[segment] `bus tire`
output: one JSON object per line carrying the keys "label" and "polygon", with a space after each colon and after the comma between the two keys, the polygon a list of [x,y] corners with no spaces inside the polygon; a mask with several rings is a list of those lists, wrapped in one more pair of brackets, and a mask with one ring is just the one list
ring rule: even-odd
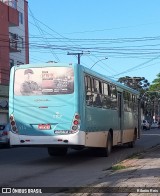
{"label": "bus tire", "polygon": [[112,137],[110,132],[109,131],[108,135],[106,147],[104,150],[104,156],[107,157],[111,154],[112,148]]}
{"label": "bus tire", "polygon": [[48,147],[48,154],[51,156],[65,156],[67,153],[68,148],[66,147]]}
{"label": "bus tire", "polygon": [[128,147],[130,148],[134,148],[135,146],[135,141],[132,141],[128,143]]}
{"label": "bus tire", "polygon": [[129,142],[128,145],[129,148],[134,148],[135,146],[135,142],[137,137],[135,133],[134,136],[133,141]]}

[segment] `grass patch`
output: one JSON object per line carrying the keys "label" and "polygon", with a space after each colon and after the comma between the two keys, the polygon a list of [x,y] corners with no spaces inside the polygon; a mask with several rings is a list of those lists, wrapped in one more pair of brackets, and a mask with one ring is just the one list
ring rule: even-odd
{"label": "grass patch", "polygon": [[140,154],[136,153],[135,153],[130,156],[128,156],[128,159],[140,159]]}
{"label": "grass patch", "polygon": [[124,169],[128,168],[126,166],[122,165],[118,164],[120,165],[116,165],[112,166],[112,170],[115,171]]}

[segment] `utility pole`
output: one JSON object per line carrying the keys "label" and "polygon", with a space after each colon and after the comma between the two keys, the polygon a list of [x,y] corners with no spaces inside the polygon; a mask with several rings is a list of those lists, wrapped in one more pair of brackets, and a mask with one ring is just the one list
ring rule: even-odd
{"label": "utility pole", "polygon": [[[83,52],[79,52],[75,53],[77,52],[73,53],[75,52],[72,53],[68,52],[67,55],[77,55],[78,57],[78,64],[80,64],[80,57],[84,54],[88,54],[86,53],[85,53],[82,51]],[[89,52],[87,53],[89,54]]]}

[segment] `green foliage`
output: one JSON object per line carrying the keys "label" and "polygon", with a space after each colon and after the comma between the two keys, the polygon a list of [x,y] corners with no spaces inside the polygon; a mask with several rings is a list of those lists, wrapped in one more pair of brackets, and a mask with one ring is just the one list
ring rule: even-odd
{"label": "green foliage", "polygon": [[122,77],[118,79],[119,82],[123,84],[128,86],[129,87],[134,89],[142,93],[142,94],[147,90],[148,90],[150,83],[149,84],[148,80],[143,77],[134,77],[124,76],[126,77]]}
{"label": "green foliage", "polygon": [[160,91],[160,72],[158,75],[157,73],[157,78],[153,80],[152,84],[153,82],[153,84],[150,85],[149,91]]}
{"label": "green foliage", "polygon": [[159,113],[160,97],[160,72],[158,75],[157,73],[157,78],[153,80],[152,84],[150,86],[148,91],[146,92],[145,93],[142,98],[143,98],[142,100],[144,105],[144,109],[143,111],[145,115],[153,117],[154,116],[158,117],[160,113]]}
{"label": "green foliage", "polygon": [[128,168],[126,166],[122,165],[118,164],[120,165],[116,165],[112,166],[112,170],[117,171],[115,170],[120,170]]}
{"label": "green foliage", "polygon": [[159,114],[160,96],[160,74],[159,72],[156,79],[154,79],[151,85],[149,84],[148,80],[143,77],[131,77],[127,76],[119,78],[119,80],[118,81],[125,85],[130,87],[140,92],[141,106],[142,110],[143,108],[143,113],[145,117],[152,119],[153,116],[158,116]]}

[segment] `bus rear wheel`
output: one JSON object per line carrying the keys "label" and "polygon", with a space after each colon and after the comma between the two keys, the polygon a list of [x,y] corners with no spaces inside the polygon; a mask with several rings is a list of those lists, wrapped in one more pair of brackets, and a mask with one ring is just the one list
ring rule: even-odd
{"label": "bus rear wheel", "polygon": [[135,147],[135,143],[137,136],[135,132],[134,134],[133,141],[129,142],[128,145],[129,148],[134,148]]}
{"label": "bus rear wheel", "polygon": [[67,153],[68,148],[66,147],[48,147],[48,154],[51,156],[65,156]]}
{"label": "bus rear wheel", "polygon": [[112,138],[110,133],[109,131],[107,141],[106,148],[104,148],[104,156],[107,157],[109,156],[112,150]]}

